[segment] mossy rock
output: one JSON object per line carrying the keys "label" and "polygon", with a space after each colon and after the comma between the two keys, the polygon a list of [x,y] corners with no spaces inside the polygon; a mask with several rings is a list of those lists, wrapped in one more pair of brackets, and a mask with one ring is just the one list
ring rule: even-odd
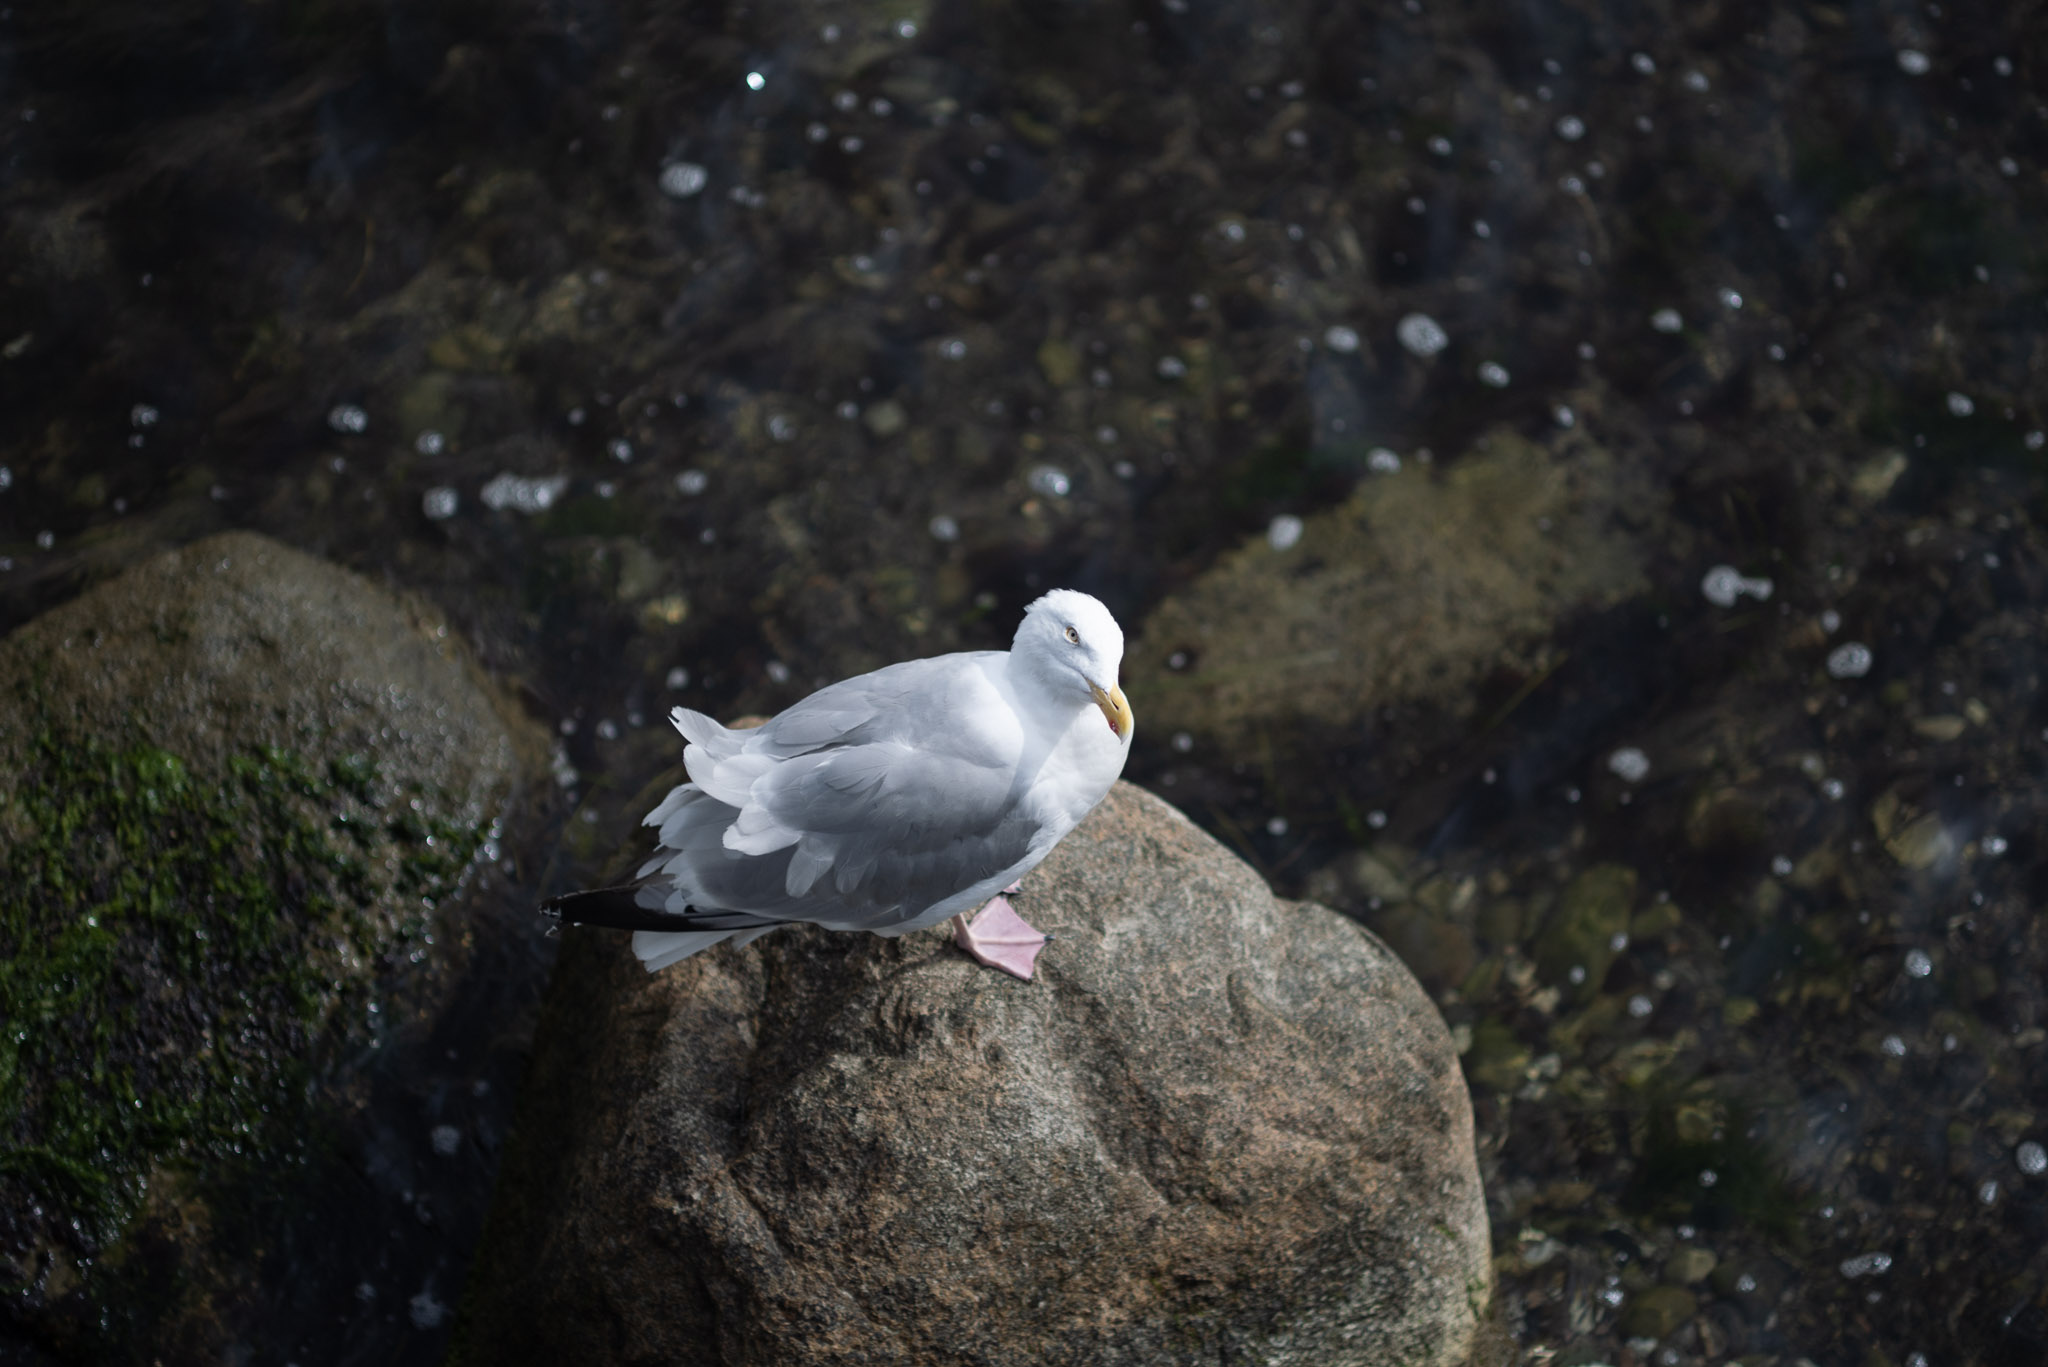
{"label": "mossy rock", "polygon": [[1365,480],[1345,504],[1308,518],[1298,543],[1280,551],[1261,536],[1228,554],[1184,591],[1164,601],[1145,623],[1126,663],[1126,685],[1150,728],[1199,732],[1231,759],[1258,759],[1258,736],[1298,724],[1352,729],[1385,704],[1426,699],[1462,712],[1471,686],[1494,668],[1531,668],[1531,651],[1573,613],[1611,606],[1646,591],[1644,521],[1657,517],[1657,499],[1622,489],[1610,454],[1579,434],[1561,436],[1551,448],[1499,428],[1445,470],[1418,465]]}
{"label": "mossy rock", "polygon": [[275,1237],[281,1195],[320,1147],[305,1129],[312,1086],[376,1009],[387,972],[427,930],[434,907],[462,889],[471,860],[540,744],[493,692],[438,619],[333,566],[258,536],[234,532],[158,558],[38,619],[0,643],[0,1093],[0,1276],[13,1329],[63,1359],[212,1359],[232,1336],[256,1242]]}
{"label": "mossy rock", "polygon": [[1543,981],[1564,987],[1581,1003],[1592,1001],[1611,967],[1625,945],[1638,881],[1635,870],[1618,864],[1601,864],[1583,872],[1566,888],[1535,946],[1535,959]]}

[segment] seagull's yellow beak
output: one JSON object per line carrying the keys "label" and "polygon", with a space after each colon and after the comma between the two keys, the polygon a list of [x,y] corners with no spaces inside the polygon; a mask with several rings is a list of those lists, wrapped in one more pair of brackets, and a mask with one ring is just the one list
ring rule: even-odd
{"label": "seagull's yellow beak", "polygon": [[1127,700],[1119,687],[1114,685],[1106,692],[1092,682],[1089,686],[1092,698],[1105,716],[1112,731],[1120,738],[1128,738],[1134,720],[1132,711]]}

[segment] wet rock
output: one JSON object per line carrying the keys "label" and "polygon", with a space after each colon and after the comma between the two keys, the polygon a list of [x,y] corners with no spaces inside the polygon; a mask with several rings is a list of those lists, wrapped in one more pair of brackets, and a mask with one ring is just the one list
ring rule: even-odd
{"label": "wet rock", "polygon": [[1669,1283],[1679,1286],[1691,1286],[1707,1278],[1714,1270],[1719,1259],[1712,1250],[1694,1246],[1686,1246],[1675,1250],[1665,1264],[1664,1276]]}
{"label": "wet rock", "polygon": [[[1550,634],[1567,613],[1624,600],[1645,588],[1640,544],[1618,515],[1619,492],[1601,484],[1615,463],[1600,447],[1573,435],[1549,449],[1499,429],[1442,473],[1418,464],[1365,480],[1346,504],[1306,520],[1299,544],[1277,552],[1262,535],[1224,557],[1186,591],[1163,602],[1146,623],[1125,667],[1131,688],[1147,702],[1148,725],[1204,733],[1228,753],[1254,755],[1263,729],[1298,720],[1349,728],[1385,704],[1424,697],[1454,708],[1472,705],[1464,687],[1495,667],[1529,663],[1517,655]],[[1637,499],[1629,515],[1648,515],[1654,500]]]}
{"label": "wet rock", "polygon": [[1544,982],[1568,986],[1582,1003],[1592,1000],[1626,942],[1637,881],[1635,870],[1619,865],[1603,864],[1584,871],[1566,888],[1535,946],[1536,961]]}
{"label": "wet rock", "polygon": [[1252,871],[1159,800],[1124,784],[1026,882],[1028,914],[1059,936],[1028,985],[980,970],[934,932],[890,940],[796,929],[647,976],[617,936],[573,933],[551,992],[515,1144],[472,1286],[459,1360],[988,1363],[1268,1361],[1452,1364],[1465,1360],[1489,1295],[1487,1236],[1464,1084],[1441,1020],[1396,958],[1367,932],[1317,906],[1275,901]]}
{"label": "wet rock", "polygon": [[1693,1318],[1698,1308],[1697,1297],[1685,1288],[1673,1286],[1656,1286],[1633,1297],[1623,1312],[1620,1326],[1624,1334],[1633,1337],[1662,1339]]}
{"label": "wet rock", "polygon": [[157,558],[26,625],[0,650],[0,993],[0,1265],[0,1278],[21,1287],[0,1317],[67,1357],[211,1360],[226,1356],[253,1312],[244,1285],[290,1211],[292,1175],[335,1161],[302,1132],[312,1094],[333,1080],[322,1068],[378,1009],[394,964],[431,934],[433,907],[456,894],[523,766],[540,753],[434,615],[321,561],[261,537],[236,532]]}

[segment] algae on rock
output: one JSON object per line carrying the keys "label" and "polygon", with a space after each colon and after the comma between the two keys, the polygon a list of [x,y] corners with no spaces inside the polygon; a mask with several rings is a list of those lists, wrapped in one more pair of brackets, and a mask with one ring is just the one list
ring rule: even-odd
{"label": "algae on rock", "polygon": [[1343,505],[1307,519],[1299,542],[1280,550],[1261,537],[1241,547],[1151,614],[1126,664],[1130,691],[1144,699],[1148,725],[1199,732],[1239,757],[1255,756],[1255,732],[1298,720],[1346,728],[1385,704],[1428,697],[1447,705],[1469,705],[1469,684],[1499,664],[1528,666],[1518,655],[1547,636],[1571,612],[1615,604],[1645,591],[1644,546],[1625,525],[1650,510],[1647,500],[1628,506],[1613,484],[1615,461],[1582,434],[1567,434],[1549,448],[1499,428],[1441,473],[1412,462],[1396,473],[1368,478]]}
{"label": "algae on rock", "polygon": [[424,936],[435,904],[456,892],[532,748],[440,624],[346,572],[261,537],[240,533],[211,538],[143,565],[16,631],[0,648],[0,1035],[0,1279],[14,1287],[9,1315],[59,1353],[105,1353],[125,1336],[202,1356],[219,1343],[218,1282],[238,1255],[200,1246],[224,1223],[261,1223],[258,1195],[304,1159],[309,1143],[300,1126],[319,1062],[376,1006],[376,984],[397,948]]}

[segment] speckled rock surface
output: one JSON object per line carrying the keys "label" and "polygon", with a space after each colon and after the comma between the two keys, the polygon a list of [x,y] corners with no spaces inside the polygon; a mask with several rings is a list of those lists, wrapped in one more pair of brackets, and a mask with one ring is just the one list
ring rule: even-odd
{"label": "speckled rock surface", "polygon": [[1487,1231],[1464,1082],[1440,1018],[1408,972],[1371,934],[1316,905],[1276,901],[1253,871],[1157,798],[1124,784],[1026,881],[1026,914],[1058,936],[1027,985],[976,967],[935,931],[892,941],[796,930],[647,976],[614,935],[572,931],[540,1028],[537,1056],[459,1337],[459,1361],[811,1363],[1160,1363],[1228,1361],[1452,1367],[1468,1358],[1491,1291]]}

